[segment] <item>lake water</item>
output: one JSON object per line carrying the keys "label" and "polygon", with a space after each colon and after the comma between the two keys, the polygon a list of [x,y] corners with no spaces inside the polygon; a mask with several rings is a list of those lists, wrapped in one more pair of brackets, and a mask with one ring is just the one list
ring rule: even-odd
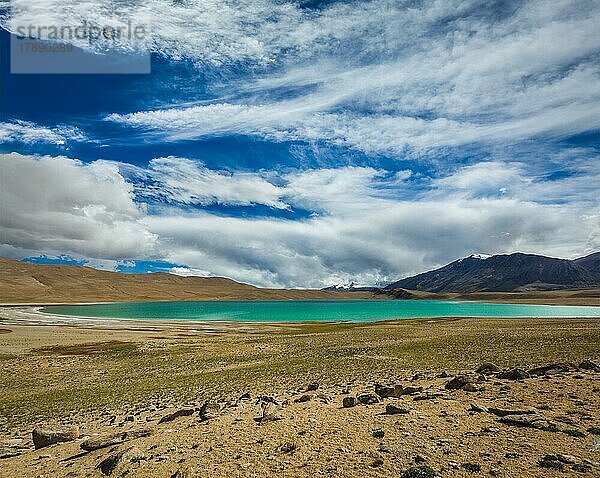
{"label": "lake water", "polygon": [[238,301],[216,302],[212,301],[120,303],[91,305],[49,306],[42,309],[43,312],[63,315],[96,318],[114,318],[152,320],[184,320],[240,322],[288,322],[327,321],[370,322],[396,319],[450,317],[494,317],[521,318],[558,317],[563,318],[600,317],[600,307],[584,306],[559,306],[485,303],[479,302],[415,300],[340,300],[338,301]]}

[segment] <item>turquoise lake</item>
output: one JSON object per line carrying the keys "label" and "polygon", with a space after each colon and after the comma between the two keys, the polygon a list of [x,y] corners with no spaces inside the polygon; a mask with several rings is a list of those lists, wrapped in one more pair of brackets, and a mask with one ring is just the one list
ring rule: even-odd
{"label": "turquoise lake", "polygon": [[479,302],[414,300],[341,300],[337,301],[238,301],[216,302],[212,301],[120,303],[88,305],[53,306],[43,307],[42,312],[63,315],[94,318],[111,318],[153,320],[183,320],[239,322],[294,322],[323,321],[370,322],[386,320],[416,318],[457,317],[484,317],[531,318],[546,317],[567,318],[600,317],[600,307],[584,306],[559,306],[485,303]]}

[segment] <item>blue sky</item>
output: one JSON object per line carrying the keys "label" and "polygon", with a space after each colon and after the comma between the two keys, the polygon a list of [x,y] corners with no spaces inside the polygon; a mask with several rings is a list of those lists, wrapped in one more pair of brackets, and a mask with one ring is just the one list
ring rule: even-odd
{"label": "blue sky", "polygon": [[[0,254],[8,257],[76,263],[129,272],[165,270],[181,274],[220,275],[259,285],[282,287],[319,287],[341,282],[386,283],[472,253],[533,252],[569,258],[600,250],[600,35],[600,7],[596,1],[429,1],[284,2],[271,0],[114,2],[105,0],[16,0],[1,3],[0,166]],[[21,25],[79,25],[84,21],[102,26],[131,22],[145,27],[145,37],[111,44],[110,49],[151,55],[151,74],[10,74],[9,54],[10,34]],[[89,55],[101,55],[106,45],[72,40]]]}

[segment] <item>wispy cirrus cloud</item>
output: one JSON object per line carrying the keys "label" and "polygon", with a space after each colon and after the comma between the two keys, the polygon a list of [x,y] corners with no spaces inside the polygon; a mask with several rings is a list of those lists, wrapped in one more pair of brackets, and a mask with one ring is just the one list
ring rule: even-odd
{"label": "wispy cirrus cloud", "polygon": [[[309,15],[293,16],[295,31],[303,31],[309,37],[320,30],[322,41],[301,46],[292,24],[279,39],[281,48],[288,50],[281,67],[235,84],[237,100],[109,115],[108,120],[151,131],[160,141],[177,141],[239,134],[258,136],[277,141],[321,141],[378,154],[428,154],[437,149],[472,144],[512,144],[535,138],[553,140],[600,129],[600,78],[598,58],[600,39],[595,32],[600,16],[600,8],[592,2],[585,2],[573,10],[569,2],[517,2],[509,9],[493,3],[485,13],[475,3],[456,5],[417,4],[411,8],[376,1],[363,3],[337,4]],[[365,27],[380,33],[362,36]],[[230,91],[221,90],[229,98]]]}
{"label": "wispy cirrus cloud", "polygon": [[63,145],[69,141],[84,141],[86,138],[85,134],[77,128],[72,126],[44,127],[28,121],[15,120],[11,122],[0,122],[0,143],[22,143],[26,144],[41,143],[49,143],[59,145]]}

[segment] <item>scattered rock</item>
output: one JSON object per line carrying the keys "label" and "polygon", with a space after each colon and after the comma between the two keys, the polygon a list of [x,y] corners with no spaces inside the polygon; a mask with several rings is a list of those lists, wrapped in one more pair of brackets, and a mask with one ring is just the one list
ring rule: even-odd
{"label": "scattered rock", "polygon": [[383,459],[379,458],[377,458],[371,463],[371,467],[375,468],[378,467],[383,466],[384,462]]}
{"label": "scattered rock", "polygon": [[583,370],[590,370],[596,372],[600,372],[600,364],[590,359],[585,360],[579,364],[579,368]]}
{"label": "scattered rock", "polygon": [[446,391],[436,391],[428,390],[425,394],[413,396],[413,400],[416,401],[429,400],[436,399],[442,397],[446,395]]}
{"label": "scattered rock", "polygon": [[467,462],[461,464],[462,468],[472,473],[477,473],[481,470],[481,466],[478,464]]}
{"label": "scattered rock", "polygon": [[312,396],[308,394],[305,394],[295,400],[296,403],[302,403],[310,401],[312,398]]}
{"label": "scattered rock", "polygon": [[453,378],[445,384],[445,388],[449,390],[453,390],[462,389],[466,385],[470,383],[476,382],[478,377],[473,374],[461,374],[463,375],[458,375]]}
{"label": "scattered rock", "polygon": [[393,404],[387,404],[386,407],[385,413],[388,415],[404,414],[408,414],[412,412],[409,408],[395,405]]}
{"label": "scattered rock", "polygon": [[295,443],[289,442],[285,442],[287,443],[284,443],[278,447],[278,451],[279,451],[286,454],[292,453],[296,450],[297,446]]}
{"label": "scattered rock", "polygon": [[521,415],[509,415],[499,418],[498,421],[508,425],[525,427],[538,429],[541,430],[551,430],[553,427],[553,423],[548,420],[544,417],[540,415],[536,414],[523,414]]}
{"label": "scattered rock", "polygon": [[216,418],[216,417],[220,416],[221,412],[221,406],[217,402],[213,401],[206,401],[201,407],[199,413],[201,420],[205,420],[204,421]]}
{"label": "scattered rock", "polygon": [[537,411],[533,409],[506,409],[502,408],[490,407],[489,412],[497,416],[502,417],[513,415],[530,415],[537,414]]}
{"label": "scattered rock", "polygon": [[518,368],[514,368],[514,369],[502,371],[496,376],[500,379],[517,380],[522,380],[526,379],[531,378],[530,374],[526,371],[522,369]]}
{"label": "scattered rock", "polygon": [[384,431],[380,429],[377,429],[372,431],[372,436],[375,438],[380,439],[384,438],[385,434],[385,432]]}
{"label": "scattered rock", "polygon": [[379,384],[375,384],[375,392],[379,397],[384,398],[394,395],[395,389],[395,387],[393,386]]}
{"label": "scattered rock", "polygon": [[475,402],[472,402],[470,406],[469,411],[471,411],[477,413],[485,413],[489,412],[489,409],[486,407]]}
{"label": "scattered rock", "polygon": [[501,368],[494,364],[490,362],[485,362],[477,368],[475,372],[479,374],[489,375],[501,372]]}
{"label": "scattered rock", "polygon": [[134,429],[115,434],[88,438],[88,439],[81,443],[80,447],[86,451],[91,451],[116,445],[123,443],[130,440],[145,437],[152,435],[153,430],[149,428],[143,428],[139,429]]}
{"label": "scattered rock", "polygon": [[48,428],[37,428],[33,430],[32,435],[35,449],[43,448],[56,443],[67,442],[72,441],[78,438],[80,434],[79,426],[64,426],[66,427]]}
{"label": "scattered rock", "polygon": [[307,391],[314,391],[318,390],[320,385],[316,382],[311,382],[307,387]]}
{"label": "scattered rock", "polygon": [[400,395],[411,395],[422,392],[424,387],[420,387],[408,386],[407,387],[401,388],[401,392]]}
{"label": "scattered rock", "polygon": [[159,424],[172,421],[176,419],[177,418],[186,416],[190,416],[196,411],[192,408],[185,408],[176,411],[161,418],[158,423]]}
{"label": "scattered rock", "polygon": [[574,370],[574,368],[571,364],[565,363],[556,363],[550,364],[544,366],[536,367],[527,372],[532,376],[549,375]]}
{"label": "scattered rock", "polygon": [[418,454],[413,457],[413,461],[416,463],[423,463],[427,461],[427,459],[424,455],[420,454]]}
{"label": "scattered rock", "polygon": [[356,406],[358,402],[356,398],[357,397],[351,396],[346,396],[348,397],[344,397],[343,400],[342,404],[343,408],[350,408]]}
{"label": "scattered rock", "polygon": [[555,460],[556,460],[564,464],[575,464],[577,461],[577,459],[571,455],[558,453],[554,453],[556,454],[549,454],[545,456],[545,458],[549,458]]}
{"label": "scattered rock", "polygon": [[543,468],[554,469],[559,471],[563,471],[565,467],[563,463],[557,459],[555,455],[549,454],[543,457],[538,463],[538,466]]}
{"label": "scattered rock", "polygon": [[110,455],[99,463],[96,468],[97,468],[105,475],[111,475],[119,465],[125,463],[134,463],[144,459],[143,453],[136,447],[130,447],[126,449]]}
{"label": "scattered rock", "polygon": [[366,393],[362,393],[357,396],[357,400],[362,404],[368,405],[369,404],[375,404],[380,402],[379,398],[376,394],[365,392]]}

